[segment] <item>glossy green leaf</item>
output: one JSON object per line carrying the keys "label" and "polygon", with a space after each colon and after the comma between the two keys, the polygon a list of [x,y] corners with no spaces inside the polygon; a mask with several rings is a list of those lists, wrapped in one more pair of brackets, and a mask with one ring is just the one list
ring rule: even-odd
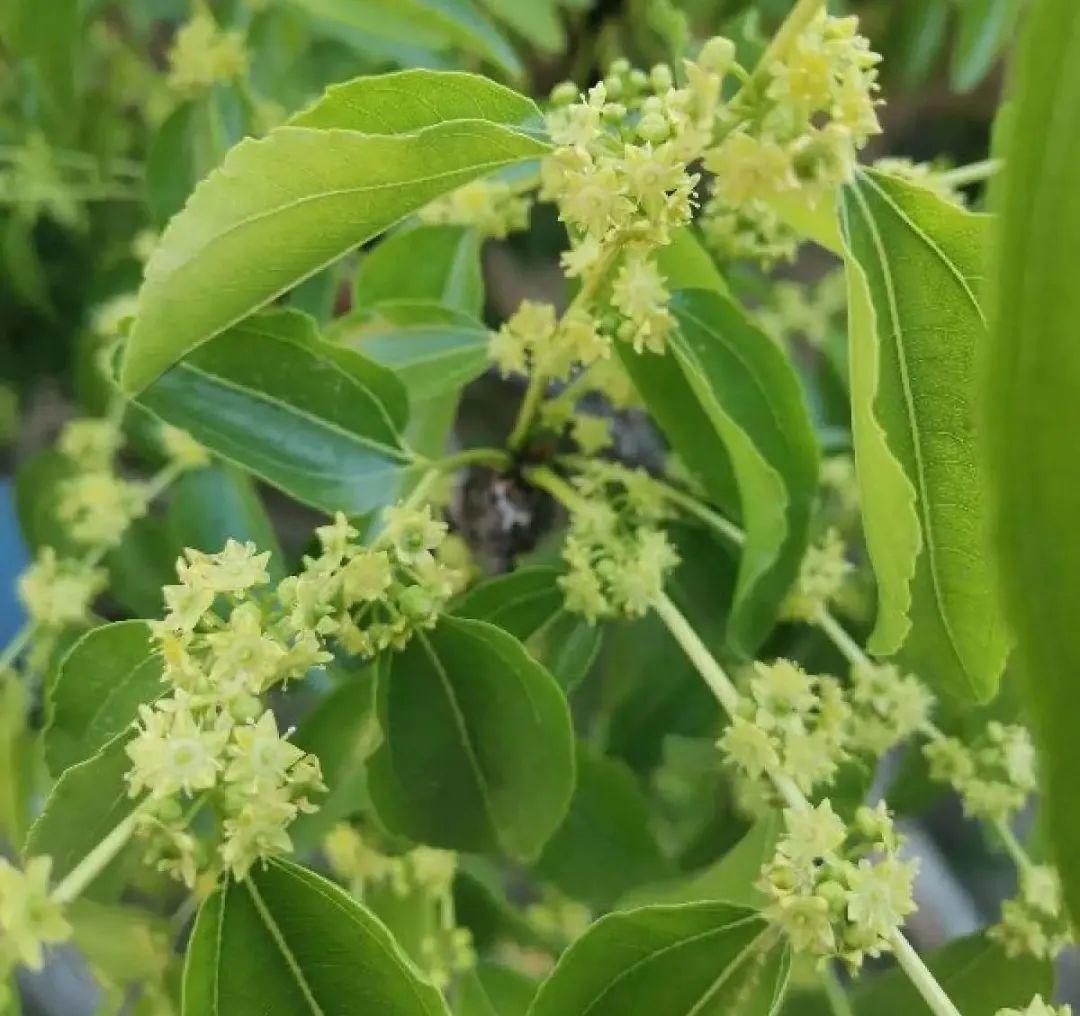
{"label": "glossy green leaf", "polygon": [[[129,737],[122,733],[88,758],[65,770],[49,795],[39,816],[29,829],[24,848],[25,856],[49,855],[53,858],[52,877],[54,881],[62,879],[123,820],[133,811],[136,801],[128,795],[128,785],[124,777],[130,768],[130,760],[124,749]],[[109,886],[114,885],[123,858],[111,864],[93,883],[88,894],[92,897],[97,892],[108,894]]]}
{"label": "glossy green leaf", "polygon": [[163,609],[162,587],[175,581],[176,576],[175,565],[178,549],[174,543],[168,526],[163,518],[155,514],[144,516],[133,521],[125,532],[122,542],[105,556],[104,562],[109,572],[108,598],[116,601],[130,614],[141,617],[159,616]]}
{"label": "glossy green leaf", "polygon": [[135,907],[101,903],[79,898],[65,908],[65,915],[72,924],[72,942],[86,958],[91,966],[117,985],[136,984],[159,980],[164,977],[172,949],[170,928],[167,921]]}
{"label": "glossy green leaf", "polygon": [[384,741],[369,763],[369,789],[377,814],[387,828],[417,841],[453,849],[502,852],[521,859],[534,859],[565,817],[574,786],[574,744],[568,709],[559,685],[514,636],[486,622],[446,616],[432,631],[418,633],[408,647],[380,669],[377,700]]}
{"label": "glossy green leaf", "polygon": [[950,62],[950,83],[955,91],[964,92],[974,89],[988,74],[1009,44],[1023,5],[1023,0],[966,0],[960,9],[959,23]]}
{"label": "glossy green leaf", "polygon": [[163,665],[160,654],[151,642],[150,625],[145,621],[129,620],[102,626],[87,633],[68,652],[48,693],[49,719],[45,732],[45,758],[54,776],[95,754],[116,736],[129,728],[137,716],[139,705],[152,702],[167,691],[162,681]]}
{"label": "glossy green leaf", "polygon": [[663,854],[651,829],[652,818],[647,800],[637,778],[623,761],[606,757],[579,743],[577,758],[577,785],[565,820],[545,847],[534,868],[540,878],[555,885],[572,898],[604,908],[631,887],[662,878],[673,869]]}
{"label": "glossy green leaf", "polygon": [[1080,103],[1080,7],[1068,0],[1046,0],[1031,9],[1015,75],[1015,91],[1005,143],[1006,169],[992,198],[1002,216],[991,288],[997,297],[983,425],[989,433],[993,465],[991,495],[996,514],[996,542],[1016,645],[1015,657],[1040,752],[1045,804],[1043,811],[1060,866],[1068,906],[1074,922],[1080,921],[1080,811],[1075,806],[1077,741],[1076,702],[1080,647],[1073,635],[1080,592],[1080,487],[1073,481],[1080,428],[1080,351],[1076,339],[1080,300],[1075,268],[1080,261],[1080,191],[1069,182],[1080,159],[1080,119],[1073,114]]}
{"label": "glossy green leaf", "polygon": [[241,882],[229,881],[204,901],[195,924],[185,963],[182,1010],[185,1016],[297,1016],[361,1016],[372,1012],[384,1016],[449,1016],[440,993],[420,975],[381,923],[339,887],[306,869],[279,859],[272,859]]}
{"label": "glossy green leaf", "polygon": [[569,692],[585,677],[600,650],[603,629],[599,626],[588,624],[581,616],[565,610],[565,595],[558,583],[560,569],[539,566],[523,568],[480,582],[465,595],[454,609],[455,615],[485,621],[506,630],[522,642],[534,657],[545,666],[563,689]]}
{"label": "glossy green leaf", "polygon": [[[1052,997],[1054,980],[1052,964],[1027,955],[1008,957],[1000,945],[978,933],[957,940],[925,956],[925,962],[952,1002],[964,1016],[993,1016],[1004,1008],[1024,1009],[1037,993],[1048,999]],[[901,970],[895,969],[882,974],[867,976],[858,980],[852,999],[855,1016],[907,1016],[924,1008],[925,1004],[915,988]]]}
{"label": "glossy green leaf", "polygon": [[652,904],[668,904],[713,901],[760,909],[765,899],[754,886],[764,864],[774,856],[776,843],[780,832],[780,817],[778,812],[773,812],[754,824],[738,843],[717,861],[701,871],[630,891],[620,903],[622,909]]}
{"label": "glossy green leaf", "polygon": [[26,722],[31,704],[29,694],[24,683],[14,671],[9,671],[0,681],[0,838],[11,844],[20,844],[24,839],[29,821],[31,800],[35,774],[40,766],[35,747],[35,739]]}
{"label": "glossy green leaf", "polygon": [[975,361],[987,339],[986,322],[978,291],[983,278],[987,219],[951,205],[924,188],[882,174],[863,171],[843,195],[842,216],[848,252],[854,441],[866,538],[879,589],[878,621],[869,645],[874,653],[891,654],[902,646],[904,662],[941,690],[981,702],[995,692],[1007,653],[1008,643],[990,557],[985,478],[977,432],[979,411]]}
{"label": "glossy green leaf", "polygon": [[[244,140],[229,152],[222,165],[200,184],[182,211],[170,223],[148,265],[121,373],[124,389],[137,393],[184,355],[437,196],[488,172],[543,153],[545,144],[513,126],[535,107],[524,99],[479,77],[417,71],[387,76],[379,84],[342,86],[303,114],[259,140]],[[467,108],[470,119],[449,119]],[[394,95],[409,95],[395,104]]]}
{"label": "glossy green leaf", "polygon": [[462,976],[457,987],[457,1001],[454,1011],[456,1016],[524,1016],[537,990],[536,982],[517,970],[482,960],[477,966]]}
{"label": "glossy green leaf", "polygon": [[608,915],[597,922],[563,954],[529,1011],[529,1016],[624,1016],[628,1013],[647,1013],[651,1016],[731,1016],[734,1012],[767,1016],[777,1010],[785,989],[790,961],[789,953],[776,931],[754,911],[721,903],[698,903],[672,906],[653,906]]}
{"label": "glossy green leaf", "polygon": [[286,562],[268,513],[251,478],[236,468],[217,463],[185,474],[171,486],[167,519],[173,546],[178,552],[184,548],[192,548],[208,553],[216,553],[230,538],[239,542],[253,541],[260,551],[271,551],[268,569],[272,579],[282,579],[287,572]]}
{"label": "glossy green leaf", "polygon": [[360,672],[343,674],[340,686],[328,693],[314,710],[301,721],[291,739],[298,747],[318,757],[328,792],[318,799],[319,811],[299,816],[290,827],[290,835],[298,852],[315,847],[333,824],[359,810],[367,798],[365,764],[383,738],[375,712],[375,667],[368,667]]}
{"label": "glossy green leaf", "polygon": [[324,510],[360,514],[393,498],[394,483],[418,465],[400,437],[408,415],[404,391],[395,375],[352,350],[319,340],[308,317],[294,311],[271,311],[248,320],[207,343],[165,373],[140,395],[137,403],[169,423],[185,429],[209,450],[304,502]]}
{"label": "glossy green leaf", "polygon": [[488,366],[487,346],[491,333],[482,323],[470,315],[432,302],[404,300],[383,302],[371,311],[357,313],[336,323],[330,335],[339,343],[362,353],[373,361],[393,370],[405,386],[411,401],[423,402],[460,389],[481,374]]}
{"label": "glossy green leaf", "polygon": [[360,309],[371,308],[387,300],[429,301],[478,317],[483,309],[483,282],[480,260],[480,238],[474,230],[450,225],[425,225],[396,232],[379,243],[361,262],[354,289],[355,302]]}
{"label": "glossy green leaf", "polygon": [[726,448],[738,486],[745,539],[728,627],[728,638],[735,651],[752,656],[773,626],[780,603],[794,580],[807,543],[810,511],[817,487],[817,449],[804,397],[795,370],[781,348],[752,322],[738,305],[715,291],[689,290],[676,294],[671,305],[678,323],[669,354],[676,360],[710,426],[712,439],[719,438]]}

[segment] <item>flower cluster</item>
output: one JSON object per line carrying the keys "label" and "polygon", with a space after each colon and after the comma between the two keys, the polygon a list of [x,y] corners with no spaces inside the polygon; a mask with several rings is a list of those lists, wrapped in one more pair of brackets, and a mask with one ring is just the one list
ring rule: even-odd
{"label": "flower cluster", "polygon": [[991,721],[973,744],[969,746],[955,738],[939,736],[928,742],[922,750],[929,763],[931,778],[950,783],[961,797],[965,813],[971,817],[1004,824],[1019,810],[1036,787],[1035,754],[1028,730],[1020,726]]}
{"label": "flower cluster", "polygon": [[890,748],[925,728],[934,700],[927,688],[913,675],[902,673],[896,666],[888,664],[864,665],[852,667],[847,697],[852,713],[848,743],[850,750],[877,758]]}
{"label": "flower cluster", "polygon": [[146,492],[142,484],[125,480],[116,474],[113,460],[123,442],[119,427],[112,419],[77,419],[69,423],[59,438],[58,448],[74,469],[74,474],[60,483],[56,511],[58,519],[66,524],[68,533],[75,541],[88,547],[110,548],[118,545],[131,523],[145,513],[147,506]]}
{"label": "flower cluster", "polygon": [[340,823],[331,829],[324,840],[323,849],[333,874],[348,885],[351,893],[379,913],[385,902],[391,910],[399,909],[402,901],[408,900],[415,904],[418,939],[414,944],[415,958],[432,982],[442,990],[448,987],[455,975],[473,968],[476,962],[471,933],[455,923],[453,909],[452,886],[457,869],[456,853],[420,845],[398,855],[387,854],[352,825]]}
{"label": "flower cluster", "polygon": [[823,349],[831,335],[841,330],[846,309],[846,280],[841,269],[824,274],[813,286],[787,280],[777,281],[770,289],[771,303],[757,311],[756,318],[759,324],[780,342],[785,343],[797,334],[814,348]]}
{"label": "flower cluster", "polygon": [[5,1001],[3,991],[12,971],[20,964],[36,970],[41,968],[43,960],[43,946],[64,941],[71,936],[71,927],[64,918],[61,906],[50,898],[49,883],[52,862],[50,857],[38,857],[27,860],[22,870],[11,865],[6,859],[0,858],[0,1004]]}
{"label": "flower cluster", "polygon": [[686,85],[676,89],[672,69],[662,63],[647,74],[620,60],[613,64],[604,80],[580,97],[572,84],[556,87],[547,123],[556,149],[543,161],[541,197],[555,202],[571,233],[571,247],[562,260],[568,276],[589,279],[608,270],[617,251],[624,257],[611,290],[615,334],[639,348],[661,351],[674,320],[667,308],[668,291],[652,257],[657,247],[669,244],[672,231],[690,221],[699,175],[688,169],[709,144],[720,103],[721,82],[735,60],[732,42],[718,37],[706,43],[696,62],[686,61]]}
{"label": "flower cluster", "polygon": [[1002,907],[1001,921],[986,933],[1001,944],[1008,956],[1028,954],[1041,959],[1052,959],[1074,942],[1075,938],[1064,910],[1058,873],[1049,866],[1028,863],[1020,867],[1020,893],[1016,898],[1005,902]]}
{"label": "flower cluster", "polygon": [[433,224],[447,224],[474,228],[481,236],[505,239],[509,234],[527,229],[532,202],[529,197],[517,191],[509,184],[503,181],[487,179],[473,181],[428,204],[418,213],[421,221]]}
{"label": "flower cluster", "polygon": [[666,573],[678,563],[677,553],[658,524],[667,514],[666,503],[647,473],[597,461],[573,479],[581,496],[572,513],[563,553],[569,571],[558,580],[564,592],[567,609],[582,614],[590,621],[618,616],[634,618],[643,616],[662,592]]}
{"label": "flower cluster", "polygon": [[492,337],[489,344],[489,354],[503,374],[535,372],[543,377],[566,380],[576,365],[588,366],[610,355],[610,341],[598,331],[594,319],[587,314],[572,311],[557,320],[554,306],[525,299],[516,311]]}
{"label": "flower cluster", "polygon": [[343,515],[316,531],[323,553],[305,560],[305,570],[269,589],[268,554],[230,540],[216,555],[187,550],[177,564],[179,583],[163,589],[168,614],[152,628],[161,651],[169,694],[141,710],[137,733],[126,748],[133,765],[128,775],[131,796],[147,795],[138,820],[157,865],[191,885],[207,856],[189,829],[193,817],[209,802],[219,823],[218,861],[240,878],[260,858],[292,849],[287,829],[300,812],[314,809],[308,795],[323,789],[318,760],[298,749],[280,734],[274,716],[260,699],[274,685],[299,678],[333,658],[327,647],[331,638],[352,654],[370,657],[382,649],[403,647],[417,628],[432,625],[455,588],[455,573],[435,557],[447,529],[426,510],[388,508],[383,535],[371,548],[355,542],[358,534]]}
{"label": "flower cluster", "polygon": [[786,834],[780,839],[774,858],[763,867],[757,886],[769,900],[764,914],[786,933],[794,949],[823,960],[834,957],[844,960],[853,971],[860,968],[866,956],[875,957],[891,949],[890,941],[902,925],[905,917],[916,909],[912,893],[917,864],[899,859],[901,840],[883,803],[874,808],[860,807],[851,826],[836,815],[827,799],[815,807],[785,809]]}
{"label": "flower cluster", "polygon": [[712,197],[705,210],[703,231],[722,257],[752,256],[770,262],[793,253],[793,237],[777,220],[769,208],[770,199],[798,191],[810,199],[851,178],[856,151],[880,130],[876,112],[876,66],[880,59],[857,30],[856,17],[832,18],[823,12],[771,62],[762,68],[763,79],[749,84],[726,111],[725,121],[717,127],[718,141],[705,152],[704,167],[713,174]]}
{"label": "flower cluster", "polygon": [[73,559],[59,558],[52,547],[42,547],[34,562],[21,576],[18,583],[19,597],[36,632],[54,633],[66,626],[82,624],[89,620],[90,606],[95,597],[103,591],[108,581],[104,570]]}
{"label": "flower cluster", "polygon": [[769,777],[781,774],[791,779],[802,792],[809,794],[816,787],[831,782],[841,761],[845,759],[850,717],[850,710],[839,683],[830,677],[809,675],[793,662],[781,659],[769,664],[755,663],[753,676],[748,683],[748,694],[741,697],[739,707],[718,743],[725,758],[768,799],[771,791]]}
{"label": "flower cluster", "polygon": [[782,607],[781,613],[786,619],[814,622],[838,592],[852,567],[845,557],[844,543],[834,529],[829,529],[820,544],[808,548],[802,560],[797,578]]}
{"label": "flower cluster", "polygon": [[168,85],[178,93],[185,96],[197,96],[209,90],[216,83],[229,81],[245,74],[249,60],[240,33],[223,31],[208,8],[200,2],[193,17],[178,30],[168,54],[169,66]]}
{"label": "flower cluster", "polygon": [[592,920],[592,914],[586,906],[548,886],[543,888],[542,899],[527,906],[524,913],[529,925],[546,941],[558,947],[560,951],[578,939],[587,931]]}

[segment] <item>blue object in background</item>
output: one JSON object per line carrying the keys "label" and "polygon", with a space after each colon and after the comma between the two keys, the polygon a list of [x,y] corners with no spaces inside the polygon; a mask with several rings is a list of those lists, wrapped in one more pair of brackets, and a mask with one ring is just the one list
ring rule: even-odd
{"label": "blue object in background", "polygon": [[15,592],[16,580],[28,563],[28,554],[20,533],[15,509],[13,485],[9,478],[0,478],[0,646],[6,645],[22,625],[24,614]]}

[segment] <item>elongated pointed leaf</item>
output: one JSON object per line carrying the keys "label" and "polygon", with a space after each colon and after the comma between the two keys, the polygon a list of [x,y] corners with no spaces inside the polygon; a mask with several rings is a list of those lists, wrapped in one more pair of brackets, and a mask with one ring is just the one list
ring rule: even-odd
{"label": "elongated pointed leaf", "polygon": [[299,866],[274,858],[264,866],[256,867],[244,882],[230,881],[202,903],[185,962],[182,1012],[189,1016],[357,1016],[375,1012],[383,1016],[449,1016],[440,993],[420,975],[385,928],[369,911],[334,884]]}
{"label": "elongated pointed leaf", "polygon": [[92,756],[116,736],[129,728],[138,715],[138,705],[154,701],[166,690],[162,681],[163,663],[150,638],[150,627],[145,621],[131,620],[118,622],[92,630],[75,643],[62,662],[55,682],[49,691],[49,721],[44,734],[46,762],[54,775]]}
{"label": "elongated pointed leaf", "polygon": [[854,433],[868,547],[881,591],[878,624],[869,648],[887,654],[903,645],[904,660],[936,688],[982,702],[995,692],[1009,644],[990,558],[985,474],[977,434],[976,358],[988,335],[979,291],[983,277],[987,220],[951,205],[925,189],[878,173],[864,172],[844,191],[842,214],[853,289],[851,347]]}
{"label": "elongated pointed leaf", "polygon": [[253,318],[212,340],[166,372],[140,395],[137,403],[165,421],[186,430],[211,451],[304,502],[326,511],[366,512],[393,498],[397,482],[418,466],[400,437],[408,416],[404,391],[395,375],[353,351],[318,339],[309,317],[294,311],[272,311]]}
{"label": "elongated pointed leaf", "polygon": [[378,815],[387,827],[417,841],[459,850],[498,851],[526,860],[535,857],[566,815],[574,785],[574,746],[567,704],[552,676],[510,634],[484,622],[446,616],[432,632],[422,632],[380,672],[377,700],[384,741],[369,763],[369,790]]}
{"label": "elongated pointed leaf", "polygon": [[[205,179],[166,230],[148,266],[120,378],[126,391],[138,392],[178,359],[341,256],[439,195],[484,174],[542,153],[546,145],[507,123],[519,122],[524,100],[481,78],[425,72],[394,76],[398,87],[414,89],[407,115],[388,114],[379,90],[360,87],[338,93],[260,140],[245,140],[230,151],[221,167]],[[448,119],[441,110],[461,108],[472,99],[471,119]],[[494,120],[488,110],[504,113],[506,119]]]}
{"label": "elongated pointed leaf", "polygon": [[[637,353],[628,344],[620,343],[616,347],[623,365],[629,374],[638,393],[646,404],[653,419],[681,460],[705,491],[711,501],[733,517],[739,517],[740,506],[737,486],[727,449],[694,396],[674,357]],[[687,228],[674,233],[672,243],[658,252],[658,263],[670,289],[709,289],[728,296],[728,287],[705,250]]]}
{"label": "elongated pointed leaf", "polygon": [[1018,667],[1040,750],[1046,819],[1057,856],[1072,920],[1080,923],[1080,810],[1076,806],[1077,699],[1080,645],[1074,636],[1080,592],[1080,486],[1075,481],[1080,455],[1080,347],[1077,343],[1080,298],[1075,269],[1080,260],[1080,191],[1070,181],[1080,156],[1080,119],[1074,115],[1080,101],[1080,7],[1068,0],[1047,0],[1032,7],[1016,73],[1012,120],[1005,144],[1006,170],[993,202],[1002,214],[992,285],[997,299],[984,423],[991,436],[992,497],[996,510],[996,540],[1012,626],[1016,631]]}
{"label": "elongated pointed leaf", "polygon": [[778,934],[754,911],[721,903],[701,903],[669,906],[652,906],[609,915],[599,921],[565,952],[529,1010],[529,1016],[625,1016],[629,1013],[647,1013],[651,1016],[731,1016],[736,1013],[769,1015],[777,1011],[787,982],[790,957]]}
{"label": "elongated pointed leaf", "polygon": [[1023,5],[1023,0],[967,0],[960,10],[959,27],[950,62],[950,82],[956,91],[964,92],[972,90],[985,78],[1008,45]]}
{"label": "elongated pointed leaf", "polygon": [[817,485],[817,449],[805,401],[793,367],[780,347],[755,325],[733,301],[716,292],[689,290],[676,294],[671,306],[678,324],[668,355],[674,357],[712,430],[726,448],[738,486],[745,539],[728,627],[728,639],[737,652],[752,655],[772,628],[779,605],[794,580],[807,543],[810,512]]}

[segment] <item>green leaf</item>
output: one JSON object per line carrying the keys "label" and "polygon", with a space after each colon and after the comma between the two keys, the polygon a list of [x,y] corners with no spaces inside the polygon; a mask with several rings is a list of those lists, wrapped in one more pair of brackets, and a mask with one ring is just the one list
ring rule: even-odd
{"label": "green leaf", "polygon": [[195,125],[199,114],[196,102],[190,101],[182,104],[172,111],[156,130],[150,142],[146,165],[146,194],[148,207],[156,225],[161,228],[181,209],[198,181],[194,149]]}
{"label": "green leaf", "polygon": [[151,631],[148,622],[132,620],[105,625],[88,632],[71,649],[64,658],[55,681],[48,693],[49,720],[45,730],[45,758],[54,776],[94,755],[115,737],[128,729],[137,717],[139,705],[154,701],[166,691],[162,680],[163,666],[160,654],[151,642]]}
{"label": "green leaf", "polygon": [[848,253],[854,441],[867,543],[879,588],[878,623],[869,645],[873,652],[888,656],[901,647],[905,663],[941,690],[980,702],[996,690],[1007,652],[1007,638],[990,558],[985,476],[977,437],[979,393],[976,384],[976,358],[986,341],[986,323],[978,292],[983,276],[987,219],[949,204],[926,189],[877,173],[863,171],[842,195],[842,219]]}
{"label": "green leaf", "polygon": [[[222,165],[199,185],[182,211],[170,223],[148,265],[121,373],[123,388],[135,394],[177,360],[344,254],[441,194],[489,172],[542,153],[547,145],[513,126],[536,109],[526,100],[479,77],[416,70],[337,88],[308,111],[259,140],[244,140],[229,152]],[[448,119],[467,110],[469,119]]]}
{"label": "green leaf", "polygon": [[167,518],[173,545],[175,549],[192,548],[208,553],[217,553],[230,538],[239,542],[253,541],[260,551],[271,551],[268,569],[272,579],[279,580],[287,574],[286,561],[267,511],[251,478],[228,465],[213,464],[184,475],[171,486]]}
{"label": "green leaf", "polygon": [[314,710],[300,722],[291,740],[301,749],[318,756],[328,793],[319,798],[319,811],[299,816],[289,828],[290,835],[298,852],[315,847],[332,825],[359,810],[367,800],[365,763],[383,739],[375,709],[375,666],[370,666],[356,673],[344,673],[341,685],[330,692]]}
{"label": "green leaf", "polygon": [[462,976],[457,986],[457,1003],[455,1007],[455,1016],[525,1016],[537,989],[536,983],[526,975],[512,968],[481,960],[476,967]]}
{"label": "green leaf", "polygon": [[[54,882],[62,879],[123,820],[133,811],[136,801],[129,796],[125,776],[130,768],[130,761],[124,748],[130,737],[125,733],[116,737],[90,757],[70,767],[63,772],[46,801],[41,813],[29,829],[24,848],[24,856],[47,854],[53,858],[52,877]],[[88,892],[92,898],[96,892],[107,896],[116,883],[123,857],[112,863],[93,883]]]}
{"label": "green leaf", "polygon": [[522,568],[478,583],[459,601],[454,610],[455,615],[488,622],[508,632],[523,643],[533,656],[545,666],[563,689],[569,692],[583,680],[599,652],[602,636],[602,628],[587,623],[581,616],[565,610],[565,596],[557,581],[562,571],[555,568],[539,566]]}
{"label": "green leaf", "polygon": [[393,370],[405,386],[411,401],[423,402],[455,392],[484,372],[488,365],[487,349],[490,332],[488,328],[469,314],[427,301],[385,301],[370,311],[361,311],[337,322],[329,336],[337,342],[362,353],[373,361]]}
{"label": "green leaf", "polygon": [[185,964],[182,1011],[187,1016],[300,1016],[349,1016],[372,1013],[382,1016],[447,1016],[448,1011],[438,991],[420,975],[384,927],[366,909],[333,883],[299,866],[273,858],[240,883],[230,880],[203,902],[196,921]]}
{"label": "green leaf", "polygon": [[538,875],[575,899],[589,902],[602,909],[631,887],[662,878],[673,868],[663,855],[650,828],[652,821],[647,801],[636,777],[624,762],[601,755],[579,742],[577,758],[577,785],[565,820],[545,847],[534,868]]}
{"label": "green leaf", "polygon": [[1080,7],[1068,0],[1047,0],[1031,8],[1015,74],[1015,94],[1004,145],[1007,166],[991,199],[1002,215],[990,290],[997,294],[983,425],[989,433],[992,467],[991,499],[996,513],[996,541],[1016,646],[1015,657],[1040,753],[1046,819],[1063,879],[1067,903],[1074,922],[1080,922],[1080,810],[1075,807],[1077,730],[1076,715],[1077,676],[1080,672],[1080,644],[1072,635],[1080,592],[1080,487],[1072,481],[1080,422],[1080,352],[1076,340],[1076,324],[1080,319],[1080,294],[1075,269],[1080,260],[1080,192],[1069,182],[1080,159],[1080,120],[1067,111],[1080,101]]}
{"label": "green leaf", "polygon": [[127,529],[119,546],[109,551],[104,560],[109,572],[108,596],[122,605],[129,613],[142,617],[160,616],[163,606],[162,587],[176,580],[175,564],[177,549],[172,540],[169,528],[163,519],[156,515],[148,515],[134,520]]}
{"label": "green leaf", "polygon": [[[1049,1000],[1053,992],[1054,978],[1052,964],[1027,956],[1008,957],[999,944],[978,933],[957,940],[924,957],[927,965],[950,999],[964,1016],[993,1016],[1003,1008],[1024,1009],[1037,993]],[[905,1016],[922,1010],[926,1005],[915,988],[899,968],[884,973],[862,978],[856,984],[852,1000],[855,1016]]]}
{"label": "green leaf", "polygon": [[77,119],[75,115],[76,84],[75,75],[78,64],[78,49],[83,20],[81,5],[77,0],[57,0],[47,6],[28,0],[11,0],[0,15],[0,25],[11,57],[25,60],[31,71],[31,78],[38,91],[40,106],[38,113],[44,124],[60,137],[70,136]]}
{"label": "green leaf", "polygon": [[[674,357],[635,353],[627,343],[618,343],[616,349],[638,392],[647,405],[652,417],[685,466],[702,486],[711,501],[733,517],[737,517],[740,509],[738,490],[727,449],[691,391],[687,380]],[[658,252],[658,264],[671,289],[709,289],[727,296],[729,289],[708,254],[689,229],[680,229],[673,234],[672,243]]]}
{"label": "green leaf", "polygon": [[294,0],[298,5],[314,14],[343,23],[352,29],[397,41],[428,45],[440,49],[452,46],[490,62],[512,78],[520,78],[523,69],[514,50],[493,24],[483,16],[471,0]]}
{"label": "green leaf", "polygon": [[624,1016],[628,1013],[648,1013],[652,1016],[730,1016],[734,1013],[771,1014],[777,1009],[786,985],[790,961],[789,951],[766,921],[751,910],[720,903],[699,903],[671,906],[653,906],[608,915],[596,923],[564,953],[529,1010],[529,1016]]}
{"label": "green leaf", "polygon": [[1023,5],[1023,0],[967,0],[960,8],[958,29],[950,61],[950,83],[957,92],[971,91],[984,79],[1010,42]]}
{"label": "green leaf", "polygon": [[458,850],[499,851],[520,859],[534,859],[566,815],[574,785],[573,735],[566,701],[552,677],[513,636],[486,622],[445,616],[431,632],[419,632],[407,648],[380,669],[376,702],[385,740],[369,762],[369,789],[376,812],[387,827],[416,841]]}
{"label": "green leaf", "polygon": [[319,340],[310,319],[296,311],[271,311],[250,319],[210,341],[161,376],[137,398],[137,403],[167,422],[184,429],[211,451],[307,504],[329,512],[340,510],[357,515],[377,507],[394,496],[394,483],[418,465],[400,437],[408,414],[404,391],[395,375],[352,350]]}
{"label": "green leaf", "polygon": [[27,724],[30,705],[30,698],[25,685],[15,671],[8,671],[0,680],[0,836],[9,844],[20,844],[24,839],[29,821],[32,790],[40,763],[36,750],[37,742]]}
{"label": "green leaf", "polygon": [[776,843],[780,832],[780,815],[775,810],[754,824],[741,840],[716,862],[699,872],[633,890],[619,904],[620,909],[633,908],[649,904],[668,904],[713,901],[760,909],[765,899],[754,886],[764,864],[774,856]]}
{"label": "green leaf", "polygon": [[483,311],[483,282],[480,260],[480,238],[474,230],[452,225],[427,225],[398,231],[381,242],[361,261],[354,289],[355,302],[359,308],[372,308],[387,300],[430,301],[478,317]]}
{"label": "green leaf", "polygon": [[482,0],[490,12],[540,51],[550,54],[557,54],[565,45],[565,32],[562,24],[557,0],[531,0],[527,3],[522,3],[518,0]]}
{"label": "green leaf", "polygon": [[720,293],[689,289],[676,294],[671,305],[678,324],[670,349],[714,435],[725,445],[737,481],[745,539],[728,627],[728,640],[739,654],[753,655],[774,624],[779,606],[794,580],[807,544],[810,513],[817,486],[817,449],[804,397],[794,368],[780,347],[753,324],[739,306]]}

